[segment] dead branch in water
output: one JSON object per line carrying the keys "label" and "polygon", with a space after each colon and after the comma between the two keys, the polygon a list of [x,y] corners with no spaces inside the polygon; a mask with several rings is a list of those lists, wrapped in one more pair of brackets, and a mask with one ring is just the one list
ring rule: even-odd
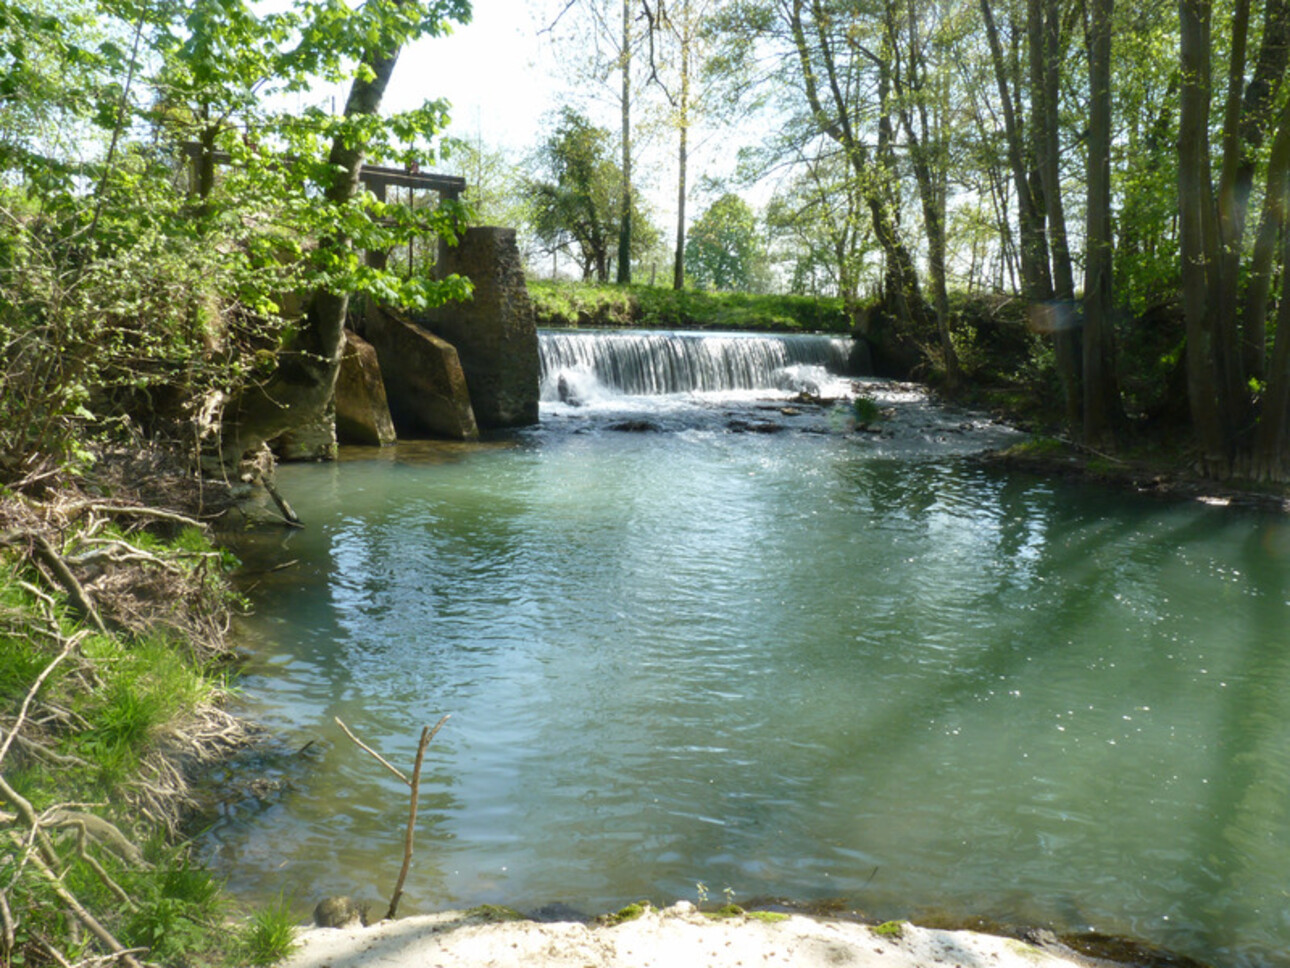
{"label": "dead branch in water", "polygon": [[425,752],[430,743],[451,715],[446,713],[433,727],[427,726],[423,728],[419,743],[412,774],[410,778],[360,739],[336,716],[335,721],[352,741],[410,787],[409,817],[405,828],[403,860],[385,919],[390,920],[395,919],[413,854],[415,827],[419,803],[419,785]]}

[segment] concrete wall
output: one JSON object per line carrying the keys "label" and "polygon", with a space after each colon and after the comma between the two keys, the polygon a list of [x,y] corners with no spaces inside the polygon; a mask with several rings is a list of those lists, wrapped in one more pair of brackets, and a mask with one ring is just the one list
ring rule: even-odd
{"label": "concrete wall", "polygon": [[469,228],[456,247],[442,247],[438,270],[439,278],[455,273],[469,278],[475,286],[473,301],[451,304],[417,316],[415,321],[456,348],[466,380],[475,418],[482,429],[530,425],[538,422],[539,364],[536,326],[513,229],[490,227]]}

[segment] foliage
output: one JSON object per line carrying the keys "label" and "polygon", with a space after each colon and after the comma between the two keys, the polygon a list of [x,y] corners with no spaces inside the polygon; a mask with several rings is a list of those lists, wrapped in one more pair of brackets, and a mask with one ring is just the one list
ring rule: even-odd
{"label": "foliage", "polygon": [[768,287],[767,257],[755,214],[739,196],[727,193],[713,203],[691,226],[685,253],[686,274],[698,288],[730,291],[761,292]]}
{"label": "foliage", "polygon": [[577,283],[530,280],[528,286],[540,326],[629,326],[651,328],[717,329],[848,333],[852,324],[839,298],[739,293],[712,293],[690,290],[680,291],[654,286],[600,286]]}
{"label": "foliage", "polygon": [[[466,294],[464,281],[408,278],[368,267],[354,248],[386,249],[422,234],[453,236],[467,214],[461,206],[414,212],[364,196],[344,205],[317,204],[337,175],[327,155],[335,144],[362,145],[371,156],[423,163],[435,154],[434,135],[446,120],[445,105],[432,101],[393,117],[337,118],[311,107],[291,114],[269,107],[268,95],[307,90],[318,79],[338,81],[364,70],[362,57],[373,44],[396,45],[470,16],[467,0],[350,6],[307,0],[285,10],[264,12],[240,0],[203,0],[183,5],[88,4],[81,0],[5,0],[0,9],[0,164],[6,174],[0,190],[0,481],[38,474],[43,461],[85,461],[85,439],[123,433],[132,422],[153,436],[184,437],[199,408],[264,379],[274,368],[277,351],[299,327],[287,304],[314,290],[366,294],[418,309]],[[354,241],[347,247],[311,244],[336,237]],[[216,169],[216,151],[228,153],[233,164]]]}
{"label": "foliage", "polygon": [[[526,192],[532,206],[535,234],[550,252],[567,252],[579,262],[585,279],[595,278],[606,283],[616,250],[622,203],[622,172],[612,156],[612,135],[605,129],[596,127],[584,116],[566,106],[555,121],[555,127],[538,150],[539,176],[527,180]],[[654,245],[657,235],[637,195],[633,195],[631,252],[634,259]]]}
{"label": "foliage", "polygon": [[811,294],[823,292],[837,295],[853,303],[858,300],[858,289],[873,242],[870,226],[854,182],[838,158],[826,155],[815,159],[803,158],[800,173],[772,198],[767,208],[766,218],[770,236],[777,244],[773,260],[786,264],[790,291]]}

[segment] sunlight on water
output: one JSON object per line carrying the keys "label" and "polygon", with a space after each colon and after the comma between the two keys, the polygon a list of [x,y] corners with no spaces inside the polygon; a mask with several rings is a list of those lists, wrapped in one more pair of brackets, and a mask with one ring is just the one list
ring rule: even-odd
{"label": "sunlight on water", "polygon": [[492,902],[528,909],[558,900],[593,914],[639,898],[694,898],[696,881],[743,899],[844,897],[877,917],[941,913],[1134,935],[1225,964],[1285,963],[1290,944],[1290,649],[1290,524],[1237,511],[1162,503],[985,471],[961,460],[989,430],[967,414],[928,416],[918,396],[873,383],[885,406],[904,407],[884,434],[849,433],[827,414],[773,434],[732,431],[731,405],[699,402],[689,423],[646,433],[612,432],[604,421],[549,407],[543,429],[481,447],[402,446],[329,466],[284,467],[279,483],[310,527],[297,534],[265,529],[245,550],[252,570],[295,558],[298,566],[257,575],[243,641],[252,654],[243,707],[295,747],[316,741],[303,759],[262,764],[286,789],[232,800],[202,842],[249,898],[294,894],[305,907],[327,892],[384,899],[397,872],[407,793],[331,724],[337,715],[398,764],[410,765],[421,725],[454,715],[428,754],[416,860],[404,904],[407,911]]}

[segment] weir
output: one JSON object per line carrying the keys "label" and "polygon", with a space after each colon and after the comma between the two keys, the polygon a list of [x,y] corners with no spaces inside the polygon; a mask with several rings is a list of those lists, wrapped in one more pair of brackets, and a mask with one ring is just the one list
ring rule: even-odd
{"label": "weir", "polygon": [[811,371],[824,376],[861,375],[867,371],[866,360],[857,360],[857,343],[849,338],[819,334],[760,334],[669,331],[539,330],[541,398],[548,401],[566,399],[589,379],[608,392],[636,396],[765,389],[812,389]]}

